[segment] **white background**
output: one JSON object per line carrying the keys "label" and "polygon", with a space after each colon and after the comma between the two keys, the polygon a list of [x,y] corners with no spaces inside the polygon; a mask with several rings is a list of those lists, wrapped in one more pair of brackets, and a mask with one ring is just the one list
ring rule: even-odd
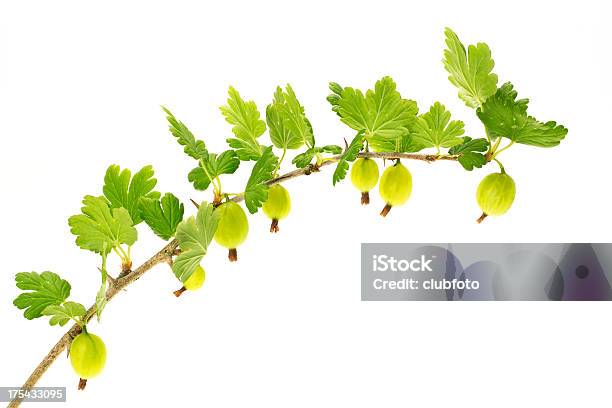
{"label": "white background", "polygon": [[[466,44],[485,40],[492,49],[500,81],[512,80],[522,97],[531,97],[530,113],[543,120],[557,120],[571,130],[561,146],[553,149],[517,146],[501,155],[518,188],[516,202],[508,215],[476,225],[475,186],[494,166],[468,173],[454,163],[407,163],[415,178],[412,200],[383,220],[378,214],[383,204],[374,191],[372,206],[363,207],[349,182],[332,188],[330,167],[320,174],[288,182],[294,209],[275,237],[268,232],[268,220],[260,213],[250,218],[250,239],[239,250],[239,263],[228,264],[225,251],[215,245],[205,259],[206,287],[177,299],[170,293],[180,286],[165,264],[155,268],[111,302],[100,325],[92,323],[89,330],[102,336],[108,347],[107,367],[101,376],[89,382],[86,392],[76,392],[77,378],[63,356],[52,366],[39,385],[69,387],[68,406],[191,406],[230,407],[260,406],[501,407],[532,406],[609,407],[610,303],[368,303],[360,301],[359,246],[361,242],[610,242],[609,123],[610,28],[604,2],[419,2],[226,2],[4,1],[0,7],[0,199],[2,263],[0,267],[0,386],[19,385],[65,330],[48,326],[46,320],[26,321],[11,303],[17,292],[13,280],[15,272],[53,270],[72,282],[74,300],[90,305],[99,284],[96,255],[76,248],[65,220],[78,212],[83,194],[100,194],[105,168],[113,163],[136,170],[148,163],[155,167],[160,192],[172,191],[184,200],[211,198],[192,189],[185,176],[194,165],[170,136],[159,104],[169,106],[214,152],[223,149],[230,130],[218,111],[231,84],[263,111],[277,85],[291,82],[305,108],[320,144],[338,143],[354,134],[338,120],[325,100],[328,80],[366,89],[383,75],[393,75],[403,96],[418,100],[421,112],[438,99],[466,124],[467,135],[482,137],[482,128],[472,111],[459,101],[442,65],[443,28],[450,25]],[[143,224],[133,254],[137,265],[164,245]],[[228,191],[242,189],[250,167],[245,164],[235,176],[223,179]]]}

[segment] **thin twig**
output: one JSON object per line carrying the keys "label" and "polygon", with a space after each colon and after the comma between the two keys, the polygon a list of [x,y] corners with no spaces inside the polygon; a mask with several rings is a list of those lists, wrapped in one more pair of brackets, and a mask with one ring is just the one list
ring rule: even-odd
{"label": "thin twig", "polygon": [[[178,241],[174,239],[157,253],[137,268],[116,279],[108,288],[106,294],[107,301],[111,300],[114,296],[126,287],[137,280],[145,273],[159,263],[171,263],[173,255],[177,255]],[[37,366],[21,388],[23,390],[31,390],[46,371],[57,358],[70,344],[72,339],[82,332],[81,326],[75,324],[64,334]],[[362,152],[357,156],[363,158],[404,159],[419,160],[429,162],[441,160],[458,160],[458,155],[434,155],[411,153],[394,153],[386,152],[382,153],[368,152]],[[303,175],[307,175],[318,172],[320,168],[339,161],[342,155],[338,155],[326,159],[318,165],[312,165],[286,173],[269,181],[267,185],[274,185]],[[87,311],[84,317],[85,322],[89,322],[96,313],[96,307],[94,303]],[[8,408],[18,407],[22,399],[15,399],[9,403]],[[240,194],[231,199],[235,202],[244,201],[244,195]]]}
{"label": "thin twig", "polygon": [[[140,266],[123,277],[116,280],[114,285],[109,286],[106,293],[107,302],[109,301],[120,291],[138,279],[145,273],[157,264],[168,261],[171,257],[178,245],[178,241],[175,239],[170,242],[161,250],[145,262]],[[68,347],[71,342],[82,330],[80,325],[75,324],[58,341],[38,365],[20,389],[25,390],[31,390],[50,366],[64,350]],[[92,305],[87,311],[84,317],[84,321],[88,322],[92,319],[96,312],[96,306]],[[20,406],[21,399],[15,399],[8,404],[9,408]]]}
{"label": "thin twig", "polygon": [[[460,155],[441,155],[429,154],[407,153],[379,152],[362,152],[358,154],[358,158],[377,158],[389,160],[396,159],[403,159],[418,160],[428,162],[433,162],[441,160],[450,161],[457,161],[459,156]],[[320,168],[337,162],[342,158],[342,155],[337,155],[332,157],[326,158],[319,166],[311,164],[301,169],[297,169],[277,177],[269,181],[267,184],[272,185],[277,184],[304,175],[309,175],[315,172],[318,172]],[[244,200],[244,194],[240,194],[230,199],[235,202],[239,202]]]}

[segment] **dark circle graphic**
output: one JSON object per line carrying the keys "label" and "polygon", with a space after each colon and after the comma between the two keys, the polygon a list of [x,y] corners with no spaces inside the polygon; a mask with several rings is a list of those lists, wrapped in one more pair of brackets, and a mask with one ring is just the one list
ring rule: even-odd
{"label": "dark circle graphic", "polygon": [[589,268],[584,265],[579,265],[575,270],[575,275],[580,279],[585,279],[589,274]]}

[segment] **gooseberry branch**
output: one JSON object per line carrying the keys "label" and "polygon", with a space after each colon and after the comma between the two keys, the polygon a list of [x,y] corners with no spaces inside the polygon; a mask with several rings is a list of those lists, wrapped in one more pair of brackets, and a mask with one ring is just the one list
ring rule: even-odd
{"label": "gooseberry branch", "polygon": [[[106,299],[109,301],[122,290],[137,280],[148,271],[158,264],[163,263],[170,263],[174,254],[178,246],[178,241],[174,239],[158,252],[137,268],[129,272],[124,276],[112,281],[106,292]],[[32,389],[59,355],[69,346],[73,338],[82,332],[82,327],[75,323],[57,342],[33,371],[21,388],[23,390],[28,390]],[[94,303],[87,311],[83,318],[84,322],[88,322],[96,315],[96,306]],[[21,399],[15,399],[9,403],[8,407],[17,407],[21,404]]]}
{"label": "gooseberry branch", "polygon": [[[110,279],[110,284],[106,292],[106,298],[108,302],[122,290],[136,281],[155,266],[161,263],[171,263],[173,258],[177,253],[179,242],[174,238],[158,252],[134,270],[129,271],[123,276],[116,279]],[[67,348],[75,337],[82,332],[82,327],[75,323],[57,342],[33,371],[20,389],[29,390],[33,388],[53,363]],[[449,155],[435,155],[404,153],[371,152],[358,154],[362,158],[376,158],[389,160],[400,159],[418,160],[428,162],[434,162],[440,160],[457,160],[457,156]],[[327,159],[318,165],[312,165],[283,174],[269,181],[268,185],[278,184],[302,176],[309,175],[318,172],[320,168],[339,161],[342,155],[337,155]],[[96,305],[94,304],[87,311],[83,318],[84,322],[88,323],[96,314]],[[9,402],[8,408],[18,407],[21,402],[20,398]],[[230,201],[239,202],[244,201],[244,194],[233,196]]]}
{"label": "gooseberry branch", "polygon": [[[431,163],[437,161],[454,161],[458,160],[459,155],[446,155],[428,154],[406,153],[382,152],[362,152],[357,155],[358,158],[365,158],[389,160],[403,159],[423,161]],[[280,183],[302,175],[308,175],[319,170],[320,168],[337,162],[341,159],[342,155],[338,155],[324,159],[320,164],[313,164],[301,169],[294,170],[271,180],[266,184],[270,185]],[[237,202],[241,201],[245,198],[241,195],[231,199]]]}
{"label": "gooseberry branch", "polygon": [[[249,213],[256,214],[260,208],[271,221],[270,232],[279,232],[279,221],[289,215],[291,204],[290,194],[281,184],[295,178],[318,173],[321,168],[336,163],[331,182],[335,185],[346,177],[350,167],[350,181],[361,195],[361,205],[370,204],[369,194],[377,184],[380,196],[386,204],[379,215],[386,217],[393,207],[402,206],[412,194],[412,175],[401,159],[428,162],[453,161],[469,172],[496,161],[501,171],[484,176],[477,189],[476,200],[482,212],[478,224],[489,216],[501,216],[511,208],[516,192],[515,182],[497,157],[516,143],[543,148],[558,146],[569,131],[554,121],[539,121],[527,113],[528,99],[517,99],[518,93],[508,81],[499,87],[490,50],[484,42],[465,47],[453,31],[446,28],[446,48],[443,62],[451,83],[459,89],[458,95],[475,113],[484,126],[485,139],[465,136],[464,122],[451,119],[451,113],[438,101],[420,115],[416,101],[402,97],[394,80],[386,76],[377,81],[373,89],[363,91],[331,82],[327,99],[334,113],[356,134],[345,146],[316,144],[312,125],[291,86],[277,87],[272,103],[267,106],[263,121],[254,101],[244,100],[235,88],[230,87],[227,103],[220,111],[232,128],[233,137],[226,139],[230,149],[215,154],[164,106],[170,134],[197,165],[187,176],[197,191],[212,190],[211,203],[191,201],[198,209],[196,215],[184,217],[185,205],[171,193],[155,191],[156,182],[152,166],[145,166],[132,176],[131,171],[112,164],[106,171],[101,196],[85,195],[80,213],[69,217],[68,224],[78,247],[101,255],[101,284],[91,308],[70,300],[71,284],[53,272],[18,272],[15,277],[16,286],[23,291],[12,302],[30,320],[46,316],[52,326],[76,322],[51,349],[25,382],[8,407],[17,407],[62,352],[71,346],[70,362],[79,378],[79,389],[85,388],[87,380],[101,373],[106,361],[106,347],[100,337],[88,331],[87,324],[96,315],[99,322],[104,308],[112,298],[159,263],[167,263],[183,286],[173,293],[178,297],[184,292],[196,290],[204,284],[206,273],[201,263],[212,241],[227,249],[229,261],[238,261],[237,249],[247,238],[249,227],[246,213],[238,203],[243,201]],[[137,225],[143,222],[168,244],[137,268],[132,269],[131,248],[138,239]],[[223,192],[220,176],[235,174],[241,163],[255,162],[243,192]],[[292,160],[296,170],[278,175],[288,150],[303,149]],[[105,270],[108,255],[116,255],[121,261],[121,272],[114,278]],[[377,162],[373,158],[391,161],[380,176]],[[272,145],[262,145],[260,141],[267,128]],[[502,138],[510,140],[502,146]],[[282,152],[279,159],[274,150]]]}

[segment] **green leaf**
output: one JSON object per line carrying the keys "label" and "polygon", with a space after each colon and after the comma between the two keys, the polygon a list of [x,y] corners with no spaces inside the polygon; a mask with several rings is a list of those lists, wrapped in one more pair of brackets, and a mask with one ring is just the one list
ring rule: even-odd
{"label": "green leaf", "polygon": [[451,114],[441,103],[437,102],[431,106],[429,111],[419,116],[415,125],[415,130],[413,136],[415,141],[426,147],[435,147],[439,149],[440,147],[449,148],[462,143],[463,139],[461,137],[464,133],[464,125],[462,121],[450,121]]}
{"label": "green leaf", "polygon": [[162,106],[162,108],[167,115],[167,120],[169,123],[169,129],[172,134],[177,140],[180,145],[184,146],[184,152],[193,158],[199,160],[207,154],[205,143],[201,140],[197,140],[190,130],[186,126],[184,123],[176,119],[174,115],[166,108]]}
{"label": "green leaf", "polygon": [[416,140],[412,133],[406,133],[398,139],[382,138],[378,137],[372,138],[369,141],[370,146],[373,146],[373,149],[378,152],[388,152],[411,153],[417,152],[422,150],[426,147],[418,142]]}
{"label": "green leaf", "polygon": [[[298,100],[296,95],[291,86],[287,83],[285,92],[282,92],[281,87],[277,88],[275,95],[275,101],[274,105],[277,105],[280,114],[282,118],[284,127],[289,131],[290,141],[294,142],[287,146],[288,149],[295,149],[300,147],[304,144],[310,148],[314,147],[315,141],[312,126],[310,122],[305,115],[305,110]],[[282,148],[284,146],[279,146],[275,142],[275,146]],[[271,138],[272,136],[272,128],[271,130]]]}
{"label": "green leaf", "polygon": [[85,307],[79,303],[69,301],[61,305],[52,305],[48,306],[43,310],[42,315],[51,316],[49,323],[51,326],[56,325],[63,326],[72,319],[77,322],[85,315],[86,311]]}
{"label": "green leaf", "polygon": [[157,183],[152,166],[145,166],[132,177],[129,168],[122,171],[118,165],[110,165],[107,170],[104,179],[103,193],[109,202],[111,209],[118,208],[123,208],[127,209],[134,224],[137,225],[142,221],[139,204],[141,198],[159,199],[160,193],[153,190]]}
{"label": "green leaf", "polygon": [[341,147],[337,145],[325,145],[325,146],[317,148],[319,152],[323,152],[333,154],[339,154],[343,151]]}
{"label": "green leaf", "polygon": [[477,114],[493,138],[504,137],[518,143],[541,147],[550,147],[557,146],[565,137],[568,131],[563,125],[557,125],[555,121],[541,122],[527,114],[528,99],[517,100],[517,92],[513,89],[513,85],[508,82],[501,86],[494,95],[488,99],[482,107],[477,110]]}
{"label": "green leaf", "polygon": [[209,154],[208,160],[206,161],[207,169],[210,175],[214,178],[219,176],[223,174],[232,174],[236,171],[240,164],[240,160],[237,155],[235,151],[231,150],[227,150],[218,155],[214,154]]}
{"label": "green leaf", "polygon": [[99,253],[106,253],[122,244],[133,245],[137,238],[137,232],[133,225],[132,220],[128,212],[125,208],[116,208],[111,211],[104,197],[85,196],[83,201],[82,214],[71,216],[68,221],[72,233],[77,236],[76,243],[79,247]]}
{"label": "green leaf", "polygon": [[274,154],[272,150],[272,146],[268,146],[264,151],[262,155],[253,168],[247,183],[244,194],[246,206],[251,214],[255,214],[267,199],[269,186],[266,183],[273,178],[273,172],[276,166],[278,159]]}
{"label": "green leaf", "polygon": [[452,155],[459,155],[458,161],[466,170],[470,171],[475,168],[480,168],[485,165],[487,161],[485,155],[480,152],[487,152],[489,147],[489,143],[485,138],[473,139],[467,136],[463,138],[463,143],[455,146],[450,149],[448,153]]}
{"label": "green leaf", "polygon": [[[225,151],[218,155],[207,151],[204,142],[196,139],[186,126],[175,118],[166,108],[162,108],[167,112],[171,132],[177,139],[180,144],[185,146],[185,152],[199,162],[199,165],[190,172],[188,176],[189,181],[193,183],[194,187],[199,190],[206,190],[211,182],[211,178],[214,179],[222,174],[233,174],[239,166],[240,160],[238,156],[243,154],[244,150],[241,145],[237,147],[236,143],[241,142],[237,139],[230,139],[237,142],[230,142],[230,146],[239,148],[238,152],[231,150]],[[232,88],[230,88],[230,95],[234,92],[240,103],[234,101],[228,100],[230,106],[238,109],[239,113],[235,114],[231,111],[229,107],[221,107],[222,111],[230,123],[241,120],[239,114],[246,110],[249,115],[248,109],[252,104],[255,110],[255,114],[258,119],[259,115],[253,102],[245,103],[240,98],[239,94]],[[234,133],[240,136],[245,134],[245,130],[240,123],[234,127]],[[265,123],[262,132],[265,131]]]}
{"label": "green leaf", "polygon": [[467,152],[458,157],[458,161],[466,170],[470,171],[474,168],[480,168],[486,164],[486,159],[485,155],[477,153],[471,152]]}
{"label": "green leaf", "polygon": [[199,166],[194,168],[190,171],[188,175],[188,179],[193,185],[196,190],[203,191],[207,190],[211,183],[211,180],[206,173],[202,166]]}
{"label": "green leaf", "polygon": [[177,197],[170,193],[166,193],[160,200],[145,198],[141,199],[141,214],[144,220],[154,233],[163,239],[168,240],[174,236],[178,224],[182,221],[184,212],[184,206]]}
{"label": "green leaf", "polygon": [[223,174],[233,174],[237,169],[239,167],[240,161],[236,152],[232,150],[227,150],[219,155],[212,153],[208,153],[205,158],[201,159],[199,166],[191,170],[188,176],[189,181],[193,183],[195,189],[203,191],[207,189],[211,182],[210,178],[214,179]]}
{"label": "green leaf", "polygon": [[41,316],[44,309],[49,306],[62,304],[70,295],[71,287],[68,281],[61,279],[57,274],[47,271],[39,274],[35,272],[25,272],[17,273],[15,279],[17,287],[24,291],[30,291],[19,294],[12,303],[19,309],[24,309],[24,317],[30,320]]}
{"label": "green leaf", "polygon": [[277,87],[274,97],[273,103],[268,106],[266,110],[266,119],[269,129],[272,142],[278,149],[296,149],[305,144],[309,147],[313,147],[315,142],[312,127],[305,115],[303,106],[299,102],[291,86],[287,84],[285,93],[281,88]]}
{"label": "green leaf", "polygon": [[303,142],[299,136],[290,131],[288,127],[285,124],[285,116],[283,111],[284,107],[284,96],[281,88],[278,86],[275,92],[273,101],[266,109],[266,120],[269,130],[271,141],[277,148],[281,149],[285,148],[290,149],[299,148]]}
{"label": "green leaf", "polygon": [[489,47],[484,42],[469,46],[467,52],[458,37],[450,28],[446,28],[445,31],[447,48],[444,52],[444,66],[450,75],[448,77],[451,83],[459,89],[458,95],[469,107],[476,108],[480,106],[486,101],[488,97],[494,94],[496,90],[498,78],[492,71],[494,64]]}
{"label": "green leaf", "polygon": [[377,151],[384,144],[391,140],[395,143],[408,133],[415,122],[418,109],[415,101],[403,99],[397,90],[395,82],[388,75],[376,82],[374,90],[368,90],[365,95],[359,90],[348,87],[343,88],[335,83],[330,83],[330,89],[333,93],[328,98],[334,111],[338,114],[343,122],[353,129],[359,131],[364,131],[365,138],[369,142],[372,149]]}
{"label": "green leaf", "polygon": [[350,144],[344,152],[341,157],[333,174],[333,185],[335,186],[336,183],[344,179],[349,168],[349,164],[347,163],[354,161],[361,150],[363,146],[364,138],[365,138],[364,134],[361,130],[353,139]]}
{"label": "green leaf", "polygon": [[303,168],[309,165],[314,157],[318,153],[328,153],[336,155],[342,153],[342,147],[335,145],[328,145],[321,147],[316,147],[307,149],[306,151],[295,156],[291,162],[299,168]]}
{"label": "green leaf", "polygon": [[331,92],[326,98],[328,102],[332,105],[332,111],[336,112],[338,116],[342,117],[339,112],[340,108],[340,101],[342,97],[342,93],[344,89],[341,85],[335,82],[329,82],[329,88]]}
{"label": "green leaf", "polygon": [[205,255],[217,228],[219,221],[219,214],[214,209],[213,205],[203,201],[199,206],[196,218],[192,216],[181,222],[177,228],[176,237],[178,241],[181,252],[174,261],[172,267],[174,273],[178,279],[184,282],[190,277]]}
{"label": "green leaf", "polygon": [[308,118],[306,117],[304,108],[300,103],[296,95],[291,86],[287,83],[286,87],[285,98],[285,108],[287,119],[286,124],[293,133],[300,135],[301,138],[306,146],[310,147],[314,147],[315,141],[312,125]]}
{"label": "green leaf", "polygon": [[236,137],[227,139],[228,144],[235,149],[240,159],[245,161],[252,160],[258,160],[261,156],[263,152],[263,147],[258,143],[257,138],[261,136],[266,130],[266,125],[264,121],[260,119],[260,114],[254,101],[245,102],[235,88],[229,87],[229,96],[226,106],[222,106],[220,109],[227,122],[234,126],[232,130]]}
{"label": "green leaf", "polygon": [[316,153],[316,152],[315,148],[311,148],[309,149],[308,149],[304,152],[297,155],[293,158],[292,163],[298,168],[303,168],[309,165],[314,157]]}
{"label": "green leaf", "polygon": [[96,312],[98,323],[101,319],[101,315],[107,303],[106,292],[106,282],[104,282],[100,287],[96,295],[95,301],[96,307]]}

